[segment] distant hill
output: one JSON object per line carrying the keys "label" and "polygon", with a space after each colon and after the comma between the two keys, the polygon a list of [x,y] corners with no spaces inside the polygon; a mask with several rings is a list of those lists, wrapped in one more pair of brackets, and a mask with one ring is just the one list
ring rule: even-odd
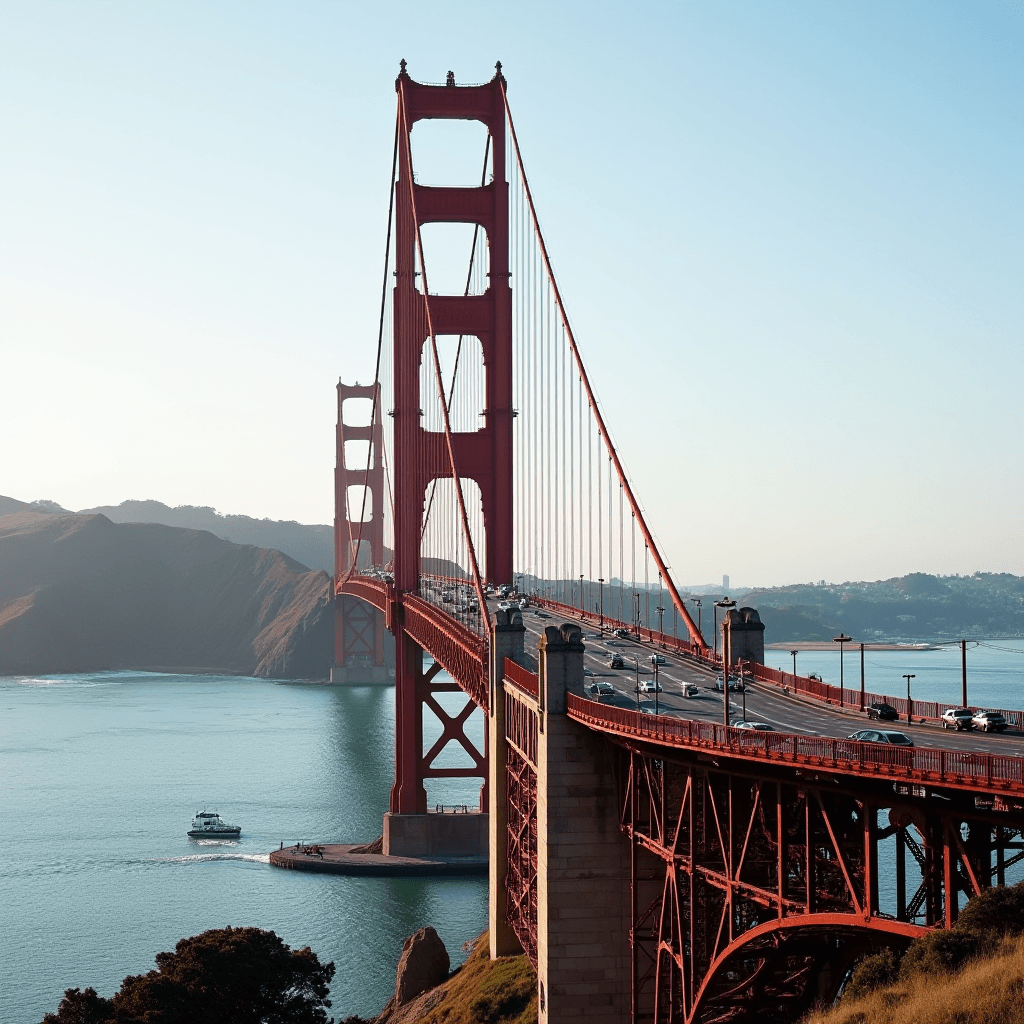
{"label": "distant hill", "polygon": [[116,506],[104,506],[82,510],[81,515],[102,514],[115,523],[155,523],[195,530],[206,530],[218,537],[237,543],[281,551],[306,567],[334,574],[333,525],[306,525],[291,521],[262,520],[240,515],[222,515],[211,507],[187,506],[170,507],[156,500],[128,500]]}
{"label": "distant hill", "polygon": [[0,674],[34,674],[126,668],[178,671],[219,671],[277,678],[325,678],[333,661],[333,612],[328,574],[313,570],[276,550],[228,542],[206,531],[140,523],[115,523],[102,514],[47,513],[10,498],[0,501]]}
{"label": "distant hill", "polygon": [[748,591],[738,600],[757,609],[766,625],[765,642],[796,640],[827,639],[841,630],[859,639],[881,640],[940,639],[1024,635],[1024,578],[1008,574],[976,573],[970,576],[938,576],[916,573],[881,581],[834,584],[801,584]]}

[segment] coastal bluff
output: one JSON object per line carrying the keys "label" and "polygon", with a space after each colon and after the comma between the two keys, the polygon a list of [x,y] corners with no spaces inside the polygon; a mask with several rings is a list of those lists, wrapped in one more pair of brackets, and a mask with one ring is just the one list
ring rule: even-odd
{"label": "coastal bluff", "polygon": [[333,660],[333,615],[328,574],[312,570],[278,551],[226,541],[206,531],[146,523],[113,523],[104,515],[44,511],[12,499],[0,498],[0,674],[44,674],[125,669],[183,672],[220,672],[290,679],[325,679]]}

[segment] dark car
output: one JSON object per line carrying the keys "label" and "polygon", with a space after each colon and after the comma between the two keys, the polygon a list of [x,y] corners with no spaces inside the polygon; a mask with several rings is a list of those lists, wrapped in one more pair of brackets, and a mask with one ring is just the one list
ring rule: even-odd
{"label": "dark car", "polygon": [[888,731],[862,730],[848,736],[849,739],[864,742],[877,743],[908,747],[914,746],[912,740],[902,732]]}
{"label": "dark car", "polygon": [[631,635],[627,629],[622,628],[614,629],[614,635],[622,639],[629,639]]}
{"label": "dark car", "polygon": [[613,669],[624,669],[624,664],[622,656],[618,654],[615,654],[611,657],[608,668]]}
{"label": "dark car", "polygon": [[869,705],[866,710],[867,717],[873,720],[896,721],[899,717],[897,710],[890,705],[884,702],[876,702]]}

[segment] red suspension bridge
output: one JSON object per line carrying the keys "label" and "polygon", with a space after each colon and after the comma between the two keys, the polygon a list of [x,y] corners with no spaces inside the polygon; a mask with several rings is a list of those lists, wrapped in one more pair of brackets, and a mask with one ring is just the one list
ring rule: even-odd
{"label": "red suspension bridge", "polygon": [[[723,725],[680,714],[656,716],[590,699],[582,628],[618,629],[673,655],[676,665],[698,674],[721,665],[688,613],[613,442],[557,285],[520,151],[500,64],[491,82],[474,86],[414,83],[403,64],[397,83],[397,115],[375,378],[369,387],[339,385],[335,574],[339,679],[385,679],[384,628],[395,640],[396,768],[383,845],[394,853],[411,833],[396,823],[417,820],[429,836],[428,779],[479,776],[482,814],[489,815],[491,955],[527,952],[538,969],[540,1019],[703,1021],[788,1019],[815,1000],[833,998],[855,960],[880,942],[901,947],[926,928],[951,926],[964,899],[999,881],[1023,856],[1024,760],[986,750],[895,749],[841,739],[787,732],[747,732],[730,727],[727,688]],[[479,183],[440,187],[416,181],[414,130],[431,118],[478,122],[486,128]],[[442,295],[431,289],[430,233],[440,223],[472,226],[462,291]],[[529,594],[569,622],[560,627],[535,622],[537,651],[528,650],[521,609],[495,599],[501,588]],[[794,689],[757,663],[757,643],[741,652],[766,690]],[[466,722],[477,707],[488,717],[484,750],[467,736]],[[438,756],[452,742],[468,754],[468,767],[442,768]],[[441,721],[441,737],[424,751],[424,711]],[[451,714],[437,697],[448,690],[465,694],[465,707]],[[895,879],[895,905],[884,911],[878,879]],[[730,610],[726,637],[757,623]],[[347,413],[357,400],[370,408],[358,425]]]}

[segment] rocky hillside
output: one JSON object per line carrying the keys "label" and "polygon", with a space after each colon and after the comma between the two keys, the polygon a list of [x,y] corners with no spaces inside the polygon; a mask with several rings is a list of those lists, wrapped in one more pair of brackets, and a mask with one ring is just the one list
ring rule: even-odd
{"label": "rocky hillside", "polygon": [[333,620],[328,574],[312,570],[276,550],[231,543],[205,531],[139,523],[114,524],[107,516],[43,512],[10,498],[0,508],[0,674],[37,674],[126,668],[181,671],[217,671],[277,678],[325,678],[333,659]]}

